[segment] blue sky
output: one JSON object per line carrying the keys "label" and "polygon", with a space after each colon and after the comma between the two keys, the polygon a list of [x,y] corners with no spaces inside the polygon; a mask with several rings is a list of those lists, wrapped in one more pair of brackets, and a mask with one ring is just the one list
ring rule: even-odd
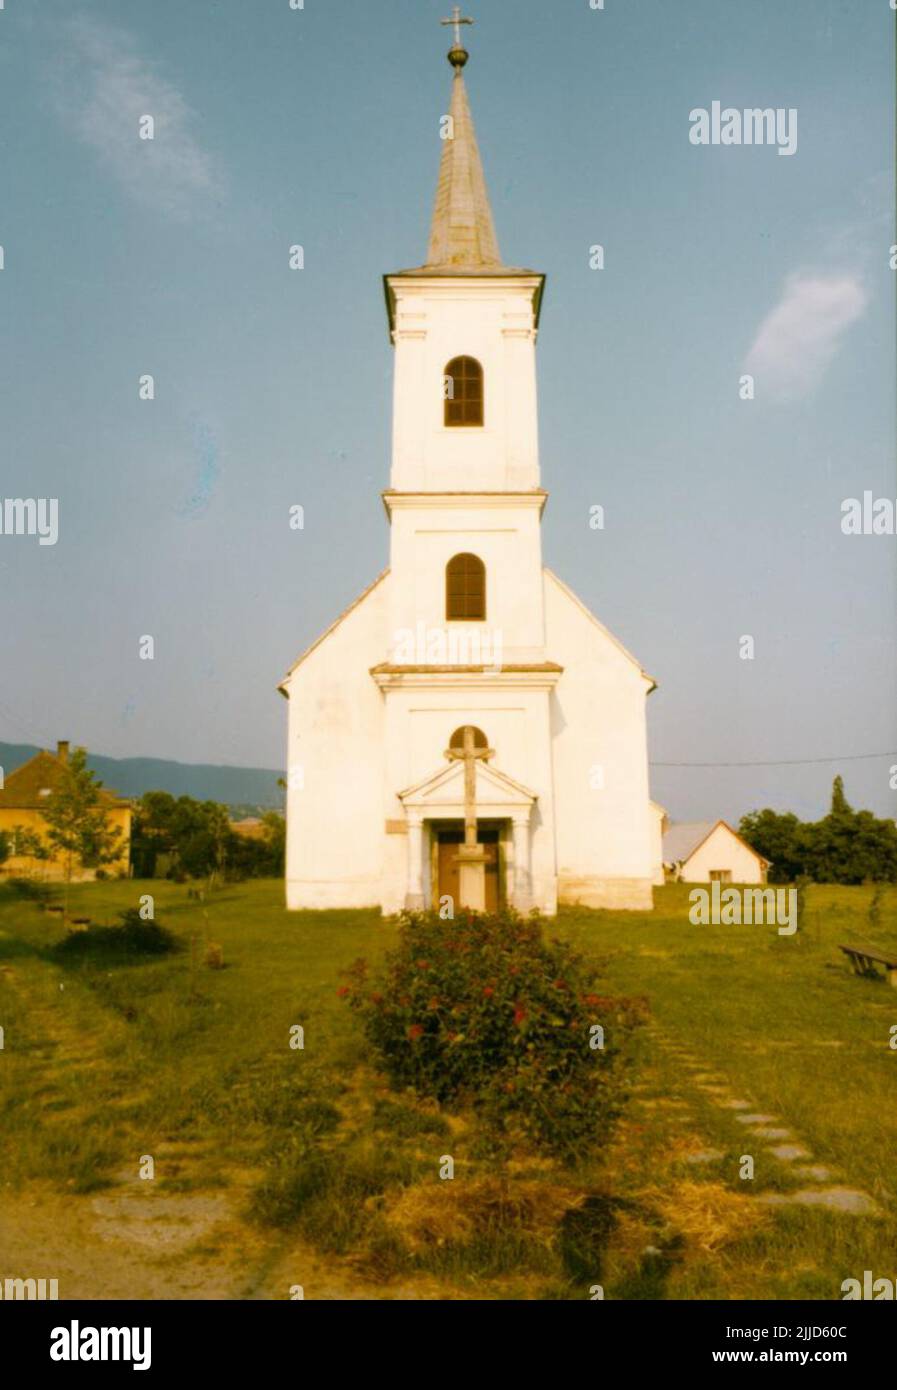
{"label": "blue sky", "polygon": [[[378,492],[388,482],[391,366],[380,275],[423,260],[450,82],[444,0],[310,0],[297,12],[284,0],[45,1],[37,7],[10,0],[0,14],[2,418],[1,495],[59,497],[61,538],[53,548],[26,537],[0,537],[0,739],[51,744],[64,736],[105,754],[281,766],[287,710],[275,686],[293,658],[384,567],[388,535]],[[545,558],[659,680],[649,703],[653,793],[679,818],[730,816],[766,803],[818,815],[838,770],[853,802],[897,814],[888,771],[897,761],[897,540],[840,533],[841,500],[864,492],[896,498],[894,199],[894,15],[886,0],[610,0],[597,12],[585,1],[481,0],[469,38],[468,86],[504,259],[548,272],[539,351]],[[722,105],[797,109],[798,152],[783,158],[774,147],[697,147],[689,142],[689,111]],[[794,766],[717,767],[717,763],[833,759]],[[135,138],[144,111],[157,117],[153,145]],[[155,401],[137,400],[140,374],[154,374]],[[305,246],[305,271],[287,268],[290,244]],[[140,635],[155,636],[155,661],[138,660]],[[288,508],[305,507],[305,531],[289,530]],[[739,377],[754,374],[756,399],[739,399]],[[605,246],[605,270],[589,269],[589,246]],[[589,530],[589,508],[605,507],[605,530]],[[754,637],[754,660],[739,659],[739,638]]]}

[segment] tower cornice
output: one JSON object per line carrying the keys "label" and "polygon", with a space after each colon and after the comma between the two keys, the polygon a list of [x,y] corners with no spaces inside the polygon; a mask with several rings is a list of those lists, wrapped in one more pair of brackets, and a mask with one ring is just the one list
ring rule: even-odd
{"label": "tower cornice", "polygon": [[522,491],[411,491],[407,492],[386,488],[381,494],[385,510],[390,520],[394,511],[402,509],[408,510],[423,507],[430,509],[457,509],[459,505],[467,505],[481,509],[503,510],[511,503],[519,507],[536,509],[541,517],[548,497],[547,491],[541,488]]}

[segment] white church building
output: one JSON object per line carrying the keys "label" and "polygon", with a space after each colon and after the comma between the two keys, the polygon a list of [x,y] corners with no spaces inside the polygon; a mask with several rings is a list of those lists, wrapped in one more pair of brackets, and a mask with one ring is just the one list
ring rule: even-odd
{"label": "white church building", "polygon": [[298,659],[278,687],[289,701],[286,890],[289,909],[379,906],[385,914],[452,903],[491,911],[506,906],[554,914],[560,902],[612,908],[651,909],[657,831],[649,797],[645,702],[655,684],[637,661],[542,560],[541,524],[547,498],[540,481],[535,350],[545,276],[501,261],[463,76],[467,57],[457,30],[449,57],[454,73],[426,264],[384,276],[390,335],[395,352],[391,476],[382,497],[390,527],[389,566]]}

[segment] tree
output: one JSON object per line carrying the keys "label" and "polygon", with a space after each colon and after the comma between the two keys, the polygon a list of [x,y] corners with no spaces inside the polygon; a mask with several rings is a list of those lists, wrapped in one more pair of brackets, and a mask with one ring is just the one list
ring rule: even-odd
{"label": "tree", "polygon": [[834,817],[848,817],[854,814],[852,809],[846,799],[842,776],[837,774],[833,782],[831,798],[830,815]]}
{"label": "tree", "polygon": [[16,825],[6,832],[0,832],[0,866],[9,858],[21,857],[45,860],[49,857],[48,849],[39,834],[20,825]]}
{"label": "tree", "polygon": [[770,861],[769,880],[774,883],[792,882],[803,870],[802,824],[794,813],[779,813],[767,808],[742,817],[739,826],[740,834],[757,852]]}
{"label": "tree", "polygon": [[64,922],[68,921],[69,893],[73,869],[76,862],[83,868],[96,867],[114,860],[120,855],[120,832],[110,827],[101,797],[102,784],[86,764],[86,750],[77,747],[61,770],[59,783],[48,798],[42,814],[47,826],[47,845],[62,856],[64,869]]}
{"label": "tree", "polygon": [[770,882],[786,882],[805,876],[815,882],[858,884],[868,881],[880,882],[897,881],[897,826],[893,821],[880,819],[868,810],[854,811],[846,799],[842,778],[838,775],[833,782],[830,812],[818,822],[802,822],[792,813],[778,813],[768,808],[742,817],[740,832],[752,847],[772,861]]}
{"label": "tree", "polygon": [[279,812],[272,810],[263,815],[262,820],[265,830],[265,843],[269,853],[270,859],[269,871],[272,876],[279,877],[283,875],[285,863],[286,835],[286,822],[284,816]]}

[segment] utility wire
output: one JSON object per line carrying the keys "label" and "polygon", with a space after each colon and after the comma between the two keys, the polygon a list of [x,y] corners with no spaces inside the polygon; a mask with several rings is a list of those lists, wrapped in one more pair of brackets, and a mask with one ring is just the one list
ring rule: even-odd
{"label": "utility wire", "polygon": [[684,768],[772,767],[777,766],[812,765],[837,763],[882,758],[897,758],[897,752],[885,752],[856,755],[843,755],[830,757],[782,760],[730,762],[664,762],[649,760],[649,765],[653,767]]}

